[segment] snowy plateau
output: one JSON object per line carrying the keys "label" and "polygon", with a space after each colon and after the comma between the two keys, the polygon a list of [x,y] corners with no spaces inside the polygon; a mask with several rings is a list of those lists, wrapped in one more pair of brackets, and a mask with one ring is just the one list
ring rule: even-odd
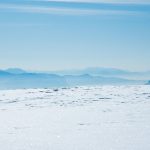
{"label": "snowy plateau", "polygon": [[150,85],[141,85],[129,86],[85,86],[68,88],[48,89],[28,89],[6,90],[0,90],[0,150],[150,150]]}

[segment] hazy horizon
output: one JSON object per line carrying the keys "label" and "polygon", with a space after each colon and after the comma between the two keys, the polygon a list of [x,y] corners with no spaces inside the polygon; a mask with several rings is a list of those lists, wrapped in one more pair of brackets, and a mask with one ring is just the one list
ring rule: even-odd
{"label": "hazy horizon", "polygon": [[61,72],[66,71],[78,71],[90,69],[90,70],[93,69],[100,69],[111,70],[111,69],[123,71],[132,72],[138,72],[136,73],[140,72],[138,73],[142,72],[140,73],[145,72],[150,72],[150,68],[149,70],[132,70],[120,68],[110,67],[103,67],[101,66],[97,67],[99,66],[96,67],[92,66],[94,67],[79,68],[75,68],[65,69],[55,70],[47,69],[49,70],[44,70],[40,69],[36,70],[33,68],[34,69],[29,69],[18,67],[12,67],[4,68],[0,68],[0,70],[5,71],[9,70],[10,69],[14,70],[17,69],[23,70],[28,72],[32,71],[30,72],[46,72],[44,73],[49,72],[60,72],[63,71]]}

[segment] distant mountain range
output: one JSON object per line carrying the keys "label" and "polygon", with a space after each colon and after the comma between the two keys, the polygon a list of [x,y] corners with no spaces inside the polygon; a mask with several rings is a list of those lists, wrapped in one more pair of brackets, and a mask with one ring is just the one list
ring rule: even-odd
{"label": "distant mountain range", "polygon": [[39,73],[41,74],[35,73],[21,73],[17,74],[9,73],[1,71],[0,72],[0,89],[8,89],[25,88],[47,88],[54,87],[67,86],[67,84],[64,78],[65,77],[63,77],[56,75],[49,74],[45,74]]}
{"label": "distant mountain range", "polygon": [[89,74],[95,76],[112,77],[116,77],[129,79],[138,80],[149,80],[150,78],[150,71],[140,72],[133,72],[125,70],[118,69],[112,68],[106,68],[99,67],[95,68],[89,68],[78,70],[73,70],[57,71],[53,71],[53,72],[51,71],[46,73],[52,73],[62,75],[76,75]]}
{"label": "distant mountain range", "polygon": [[149,81],[147,80],[137,80],[120,78],[119,75],[129,75],[130,73],[128,72],[116,69],[106,69],[94,68],[71,72],[69,70],[68,73],[65,70],[63,73],[55,72],[45,72],[37,73],[33,72],[29,72],[18,68],[9,68],[11,69],[4,70],[0,70],[0,89],[8,89],[27,88],[42,88],[61,87],[77,86],[92,85],[116,85],[135,84],[145,84]]}
{"label": "distant mountain range", "polygon": [[147,85],[150,85],[150,81],[148,81]]}

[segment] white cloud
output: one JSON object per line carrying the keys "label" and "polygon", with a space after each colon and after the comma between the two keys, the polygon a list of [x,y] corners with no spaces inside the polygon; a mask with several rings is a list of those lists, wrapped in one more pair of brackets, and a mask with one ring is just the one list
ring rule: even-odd
{"label": "white cloud", "polygon": [[2,11],[2,9],[6,11],[6,10],[9,11],[21,12],[32,13],[51,14],[68,15],[136,15],[141,13],[139,12],[137,12],[125,10],[103,10],[99,9],[101,10],[89,9],[79,9],[66,8],[52,7],[36,6],[19,5],[7,4],[0,4],[0,8]]}
{"label": "white cloud", "polygon": [[35,0],[38,1],[46,1],[53,2],[51,1],[55,2],[53,1],[58,2],[76,2],[91,3],[110,3],[125,4],[150,4],[150,0]]}
{"label": "white cloud", "polygon": [[[79,8],[71,8],[67,7],[63,8],[61,7],[39,6],[33,5],[9,4],[1,4],[0,2],[0,10],[2,10],[14,12],[14,11],[17,12],[35,13],[51,14],[66,15],[137,15],[146,14],[146,12],[138,11],[120,10],[98,9],[89,9],[83,8],[85,9]],[[91,0],[73,0],[70,2],[76,1],[77,3],[77,1],[91,2]],[[92,2],[101,2],[104,0],[94,0]],[[54,0],[57,1],[71,1],[69,0]],[[107,2],[109,1],[114,2],[114,0],[106,0]],[[42,0],[45,1],[52,1],[50,0]],[[137,1],[139,0],[135,0]]]}

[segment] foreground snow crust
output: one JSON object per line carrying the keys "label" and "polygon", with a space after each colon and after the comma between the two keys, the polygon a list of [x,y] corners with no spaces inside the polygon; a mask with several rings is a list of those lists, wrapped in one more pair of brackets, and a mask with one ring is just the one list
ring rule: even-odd
{"label": "foreground snow crust", "polygon": [[150,150],[150,86],[146,85],[141,86],[106,86],[84,87],[65,88],[53,89],[33,89],[11,90],[6,90],[0,91],[0,149],[3,150]]}

